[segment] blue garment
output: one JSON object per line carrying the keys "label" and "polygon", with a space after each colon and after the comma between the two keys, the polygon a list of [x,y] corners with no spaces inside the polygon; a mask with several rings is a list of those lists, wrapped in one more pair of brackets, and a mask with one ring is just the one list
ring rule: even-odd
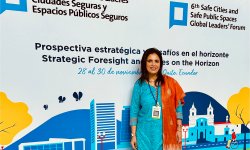
{"label": "blue garment", "polygon": [[[152,107],[156,105],[156,103],[155,99],[157,94],[156,93],[157,89],[146,82],[144,81],[141,85],[139,80],[138,79],[134,85],[134,87],[132,95],[130,113],[130,125],[132,126],[136,126],[136,138],[137,142],[138,150],[162,150],[163,148],[162,135],[162,112],[160,115],[160,119],[156,119],[152,118]],[[177,114],[178,118],[182,119],[182,106],[179,102],[179,104],[176,110],[178,111]],[[158,101],[160,106],[162,107],[161,94],[161,86],[159,86],[158,89]]]}

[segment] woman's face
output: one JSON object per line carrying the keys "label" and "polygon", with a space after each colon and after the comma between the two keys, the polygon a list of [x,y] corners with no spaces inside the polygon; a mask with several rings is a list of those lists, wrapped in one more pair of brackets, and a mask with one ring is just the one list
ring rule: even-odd
{"label": "woman's face", "polygon": [[157,75],[158,72],[160,68],[160,59],[157,54],[153,53],[151,54],[147,57],[146,64],[146,68],[150,76],[151,75]]}

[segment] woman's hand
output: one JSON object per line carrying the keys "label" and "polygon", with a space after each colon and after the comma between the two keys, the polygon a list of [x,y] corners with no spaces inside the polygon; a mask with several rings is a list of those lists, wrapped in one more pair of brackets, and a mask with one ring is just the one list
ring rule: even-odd
{"label": "woman's hand", "polygon": [[181,143],[182,141],[182,120],[181,119],[177,119],[177,130],[176,135],[177,143]]}
{"label": "woman's hand", "polygon": [[177,130],[176,134],[177,142],[177,143],[181,143],[182,141],[182,134],[181,130]]}
{"label": "woman's hand", "polygon": [[138,149],[137,148],[137,144],[136,137],[135,135],[131,137],[131,145],[133,149],[134,150]]}

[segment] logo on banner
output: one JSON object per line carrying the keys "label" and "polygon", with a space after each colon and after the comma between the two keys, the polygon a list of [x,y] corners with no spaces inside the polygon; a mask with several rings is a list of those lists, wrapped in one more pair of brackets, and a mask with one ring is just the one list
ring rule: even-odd
{"label": "logo on banner", "polygon": [[5,10],[20,11],[27,12],[27,0],[0,0],[0,14],[2,14]]}
{"label": "logo on banner", "polygon": [[170,8],[169,25],[169,30],[172,26],[176,25],[183,26],[187,26],[187,22],[188,8],[188,3],[178,2],[176,2],[170,1]]}

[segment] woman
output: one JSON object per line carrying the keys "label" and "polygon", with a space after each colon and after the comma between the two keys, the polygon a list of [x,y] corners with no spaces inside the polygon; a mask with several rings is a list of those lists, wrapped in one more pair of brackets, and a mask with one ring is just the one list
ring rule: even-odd
{"label": "woman", "polygon": [[154,48],[150,48],[144,52],[141,61],[141,76],[135,83],[132,95],[131,104],[130,116],[131,134],[131,145],[133,149],[144,150],[176,150],[181,149],[182,132],[182,106],[184,103],[183,99],[185,95],[182,89],[176,81],[172,78],[168,76],[162,74],[163,61],[162,56],[160,51]]}

